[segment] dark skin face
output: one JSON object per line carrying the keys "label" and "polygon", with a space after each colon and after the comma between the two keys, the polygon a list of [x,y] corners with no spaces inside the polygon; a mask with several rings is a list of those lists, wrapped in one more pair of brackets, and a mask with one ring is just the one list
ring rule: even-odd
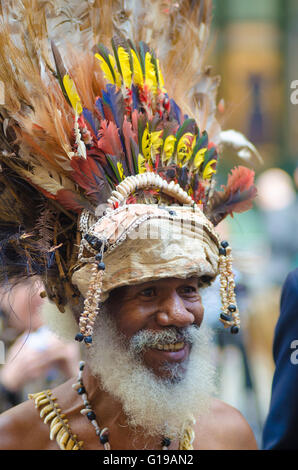
{"label": "dark skin face", "polygon": [[[204,310],[201,301],[199,290],[200,283],[197,277],[187,279],[167,278],[117,289],[110,294],[109,309],[114,317],[118,331],[124,335],[128,341],[137,333],[142,330],[160,331],[169,327],[184,328],[190,325],[200,326],[203,319]],[[190,349],[190,344],[183,343],[178,350],[173,351],[165,350],[160,350],[155,347],[146,349],[142,354],[144,364],[153,371],[156,376],[164,378],[169,377],[169,371],[164,369],[165,363],[169,366],[178,364],[182,370],[186,370]]]}

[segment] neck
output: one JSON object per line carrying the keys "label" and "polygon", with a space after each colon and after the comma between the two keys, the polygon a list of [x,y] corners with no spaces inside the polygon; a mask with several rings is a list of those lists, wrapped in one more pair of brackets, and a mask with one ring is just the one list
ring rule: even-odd
{"label": "neck", "polygon": [[[101,428],[106,427],[109,429],[109,440],[112,450],[126,450],[141,449],[160,450],[163,436],[148,436],[145,429],[139,428],[132,429],[127,423],[127,418],[123,409],[121,402],[116,399],[110,394],[104,390],[99,379],[91,374],[90,369],[86,363],[83,374],[83,378],[84,386],[87,392],[88,398],[96,415],[98,423]],[[172,442],[170,449],[178,449],[178,442]],[[94,431],[95,442],[98,441]],[[91,422],[89,427],[93,428]],[[82,419],[88,420],[82,416]]]}
{"label": "neck", "polygon": [[88,398],[97,416],[99,421],[108,428],[110,424],[118,423],[116,424],[120,425],[125,426],[127,420],[121,403],[107,392],[103,388],[99,378],[92,375],[90,369],[86,363],[83,374],[83,380],[88,396]]}

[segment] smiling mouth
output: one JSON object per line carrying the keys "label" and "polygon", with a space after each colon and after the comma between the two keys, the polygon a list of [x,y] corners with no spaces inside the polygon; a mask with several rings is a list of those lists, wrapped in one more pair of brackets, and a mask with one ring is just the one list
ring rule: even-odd
{"label": "smiling mouth", "polygon": [[177,342],[179,343],[169,344],[163,344],[157,343],[159,344],[154,345],[153,349],[156,349],[162,351],[167,351],[169,352],[178,351],[182,350],[185,346],[185,342]]}

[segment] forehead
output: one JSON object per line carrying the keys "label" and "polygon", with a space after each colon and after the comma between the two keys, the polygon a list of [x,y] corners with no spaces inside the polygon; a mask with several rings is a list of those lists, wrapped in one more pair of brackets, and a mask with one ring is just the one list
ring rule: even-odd
{"label": "forehead", "polygon": [[198,283],[199,278],[198,277],[178,278],[172,277],[168,277],[170,278],[163,278],[156,280],[148,281],[143,283],[130,286],[126,286],[129,288],[137,289],[141,288],[145,288],[148,286],[165,287],[169,286],[170,287],[178,286],[182,284],[189,283],[194,283],[194,284]]}

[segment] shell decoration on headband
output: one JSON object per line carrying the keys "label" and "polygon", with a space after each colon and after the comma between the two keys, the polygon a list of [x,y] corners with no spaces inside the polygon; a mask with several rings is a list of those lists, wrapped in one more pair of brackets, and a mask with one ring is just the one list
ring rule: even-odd
{"label": "shell decoration on headband", "polygon": [[[203,64],[212,10],[212,1],[153,1],[127,2],[127,9],[118,1],[105,2],[101,0],[73,2],[73,11],[66,10],[66,2],[44,2],[36,0],[11,0],[1,7],[0,42],[0,80],[3,85],[3,99],[0,108],[0,244],[1,282],[33,275],[42,275],[49,297],[63,313],[65,304],[77,305],[81,294],[71,281],[72,274],[88,246],[94,258],[94,270],[80,323],[79,339],[91,343],[92,329],[97,311],[104,268],[103,255],[108,246],[89,232],[88,228],[104,213],[116,211],[122,204],[149,203],[168,206],[172,204],[199,205],[210,225],[215,226],[228,215],[249,209],[256,194],[253,171],[243,166],[233,168],[226,185],[219,190],[215,189],[215,178],[219,160],[220,127],[216,117],[216,95],[218,81]],[[230,248],[224,241],[219,248],[219,267],[223,308],[220,321],[238,332],[239,319],[234,293]],[[67,48],[63,47],[61,38],[69,25],[78,25]],[[152,46],[161,50],[161,63]],[[150,40],[150,46],[141,40],[141,34]],[[105,39],[116,31],[110,43]]]}

